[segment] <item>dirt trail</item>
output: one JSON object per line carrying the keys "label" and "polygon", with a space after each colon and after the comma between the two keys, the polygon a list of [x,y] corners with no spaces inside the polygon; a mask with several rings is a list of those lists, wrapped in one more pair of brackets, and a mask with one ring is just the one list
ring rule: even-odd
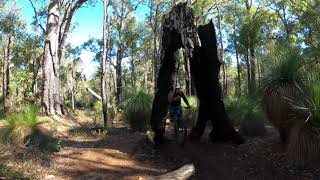
{"label": "dirt trail", "polygon": [[132,134],[130,135],[116,135],[107,137],[106,141],[97,139],[92,137],[78,136],[72,136],[64,137],[64,146],[63,150],[53,155],[52,159],[54,165],[55,175],[50,177],[53,179],[59,178],[64,179],[141,179],[142,177],[153,176],[162,173],[161,169],[152,166],[152,165],[139,162],[134,160],[131,156],[136,145],[138,144],[142,137],[142,135]]}
{"label": "dirt trail", "polygon": [[105,140],[100,140],[94,137],[78,135],[73,136],[69,135],[63,137],[65,148],[61,151],[52,155],[51,159],[53,168],[50,174],[46,179],[143,179],[147,177],[163,174],[176,169],[187,163],[194,163],[196,170],[196,175],[190,179],[199,179],[203,180],[210,179],[221,179],[225,180],[234,179],[285,179],[296,180],[305,179],[313,179],[320,176],[319,168],[313,169],[290,169],[287,165],[285,155],[274,142],[278,141],[273,129],[269,129],[269,131],[264,137],[256,138],[249,138],[244,145],[236,146],[229,144],[231,143],[219,144],[206,143],[206,140],[200,143],[187,142],[186,147],[181,147],[172,141],[156,149],[151,147],[146,141],[144,134],[134,133],[121,133],[113,135],[109,135]]}

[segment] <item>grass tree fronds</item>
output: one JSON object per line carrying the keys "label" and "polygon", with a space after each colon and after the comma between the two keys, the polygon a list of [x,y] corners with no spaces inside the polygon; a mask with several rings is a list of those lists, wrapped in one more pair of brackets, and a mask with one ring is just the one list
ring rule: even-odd
{"label": "grass tree fronds", "polygon": [[151,114],[152,106],[152,97],[149,95],[141,91],[138,92],[128,97],[125,104],[124,113],[124,117],[125,119],[129,124],[132,129],[136,131],[146,131],[149,124],[149,119]]}

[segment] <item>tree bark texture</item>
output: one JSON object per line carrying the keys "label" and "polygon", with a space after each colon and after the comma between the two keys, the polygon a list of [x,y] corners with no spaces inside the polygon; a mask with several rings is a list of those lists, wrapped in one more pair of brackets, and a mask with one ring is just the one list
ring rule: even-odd
{"label": "tree bark texture", "polygon": [[6,95],[6,71],[5,73],[6,67],[6,52],[5,48],[3,48],[3,52],[2,67],[2,90],[3,106],[4,104],[4,99]]}
{"label": "tree bark texture", "polygon": [[208,24],[200,27],[198,29],[199,36],[201,40],[202,45],[200,49],[197,57],[191,61],[191,70],[197,94],[199,101],[199,106],[198,119],[195,126],[192,130],[190,137],[194,139],[199,139],[202,135],[204,131],[207,121],[211,120],[213,128],[210,134],[211,141],[222,141],[235,140],[237,144],[241,140],[232,125],[229,119],[225,109],[224,104],[222,100],[222,95],[220,87],[219,76],[220,69],[221,63],[218,59],[216,36],[214,25],[212,21]]}
{"label": "tree bark texture", "polygon": [[251,77],[251,81],[250,86],[251,86],[250,90],[251,88],[251,92],[250,94],[255,92],[256,88],[256,70],[255,57],[255,53],[254,48],[251,48],[249,49],[251,58],[250,59],[250,64],[251,70],[250,68]]}
{"label": "tree bark texture", "polygon": [[233,25],[233,40],[236,57],[237,67],[237,85],[238,87],[236,91],[238,96],[242,95],[241,94],[241,82],[240,67],[239,55],[237,47],[236,34],[236,27],[237,26]]}
{"label": "tree bark texture", "polygon": [[5,112],[9,111],[11,105],[10,98],[10,85],[9,87],[10,79],[10,52],[11,42],[11,38],[9,35],[8,40],[8,42],[6,50],[4,47],[4,69],[3,74],[4,72],[5,76],[3,80],[3,84],[4,90],[3,88],[4,95],[3,93],[4,103],[4,110]]}
{"label": "tree bark texture", "polygon": [[196,93],[200,102],[198,120],[191,133],[192,139],[199,139],[202,135],[207,121],[211,120],[213,125],[213,129],[210,135],[212,141],[222,141],[233,140],[239,136],[231,124],[224,107],[224,104],[221,97],[221,93],[219,81],[219,75],[221,63],[218,59],[216,36],[212,20],[208,25],[200,26],[197,30],[194,24],[194,18],[192,9],[188,7],[184,2],[173,7],[171,11],[164,16],[161,34],[160,55],[161,65],[158,80],[158,86],[153,103],[151,119],[151,126],[155,134],[154,141],[161,141],[165,128],[165,119],[170,102],[175,89],[176,77],[178,65],[178,53],[180,48],[184,48],[187,56],[190,60],[192,79],[196,89]]}
{"label": "tree bark texture", "polygon": [[192,93],[192,82],[191,77],[190,64],[190,60],[188,56],[187,56],[185,51],[183,51],[184,62],[185,76],[186,89],[186,93],[187,95],[191,95]]}
{"label": "tree bark texture", "polygon": [[107,7],[108,5],[107,0],[104,0],[104,11],[103,30],[103,55],[101,65],[102,72],[101,83],[101,89],[102,105],[103,119],[104,123],[104,127],[107,128],[108,119],[107,110],[107,69],[107,35],[108,29],[107,31],[108,14]]}
{"label": "tree bark texture", "polygon": [[59,35],[60,10],[59,7],[59,0],[51,0],[48,9],[48,13],[46,31],[46,36],[44,54],[44,77],[43,92],[43,96],[42,105],[46,114],[49,115],[62,115],[61,105],[60,90],[59,67],[58,59]]}
{"label": "tree bark texture", "polygon": [[186,56],[193,59],[195,52],[194,53],[195,47],[200,47],[200,42],[194,22],[194,17],[192,9],[185,4],[181,3],[173,7],[171,11],[167,14],[163,16],[161,33],[160,38],[160,57],[161,65],[159,71],[159,75],[157,81],[157,88],[154,99],[153,104],[151,119],[151,127],[155,134],[155,141],[161,140],[163,136],[165,129],[165,119],[167,114],[168,106],[172,98],[175,88],[177,71],[178,69],[179,49],[183,47],[186,52]]}

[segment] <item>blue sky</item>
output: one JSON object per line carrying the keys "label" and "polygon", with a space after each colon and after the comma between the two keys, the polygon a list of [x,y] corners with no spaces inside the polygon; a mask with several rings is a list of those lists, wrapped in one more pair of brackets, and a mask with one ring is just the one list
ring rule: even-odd
{"label": "blue sky", "polygon": [[[73,20],[74,29],[70,32],[68,37],[67,42],[72,44],[74,46],[80,45],[86,41],[91,38],[101,38],[103,30],[102,31],[103,25],[103,5],[102,1],[98,0],[94,6],[85,6],[79,9],[74,15]],[[83,51],[80,57],[82,61],[81,65],[80,70],[85,76],[89,77],[93,75],[96,71],[99,65],[95,62],[92,61],[93,57],[94,57],[94,53],[87,51]],[[29,1],[30,0],[17,0],[18,7],[22,9],[22,17],[25,21],[27,23],[28,31],[32,32],[34,31],[31,25],[29,25],[33,22],[34,11]],[[136,11],[135,15],[139,21],[144,20],[145,15],[147,12],[146,6],[140,6]],[[34,1],[35,5],[39,8],[40,6]]]}

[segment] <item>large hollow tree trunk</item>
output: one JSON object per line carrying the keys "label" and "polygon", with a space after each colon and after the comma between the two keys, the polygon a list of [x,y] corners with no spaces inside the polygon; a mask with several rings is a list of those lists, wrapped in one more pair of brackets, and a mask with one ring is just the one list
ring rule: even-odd
{"label": "large hollow tree trunk", "polygon": [[[163,55],[161,66],[159,72],[159,76],[157,84],[157,89],[153,103],[152,113],[151,120],[151,128],[155,131],[156,135],[155,139],[160,140],[164,134],[165,126],[165,118],[167,114],[168,106],[174,91],[175,87],[177,70],[178,68],[179,52],[177,51],[181,46],[181,42],[179,34],[175,33],[171,33],[163,36],[163,38],[170,42],[168,49]],[[163,32],[166,33],[168,32]]]}
{"label": "large hollow tree trunk", "polygon": [[182,3],[173,7],[171,11],[167,14],[163,16],[162,27],[161,31],[160,44],[160,59],[161,65],[159,71],[157,82],[157,88],[154,99],[153,104],[151,118],[151,128],[155,134],[154,139],[155,142],[161,142],[165,129],[165,118],[167,114],[168,106],[171,101],[175,88],[176,80],[176,76],[178,68],[179,52],[180,47],[185,47],[186,55],[190,58],[194,56],[194,48],[199,46],[200,44],[195,25],[194,24],[194,20],[193,11],[186,4]]}
{"label": "large hollow tree trunk", "polygon": [[61,105],[60,90],[59,68],[58,57],[58,51],[59,41],[58,43],[59,35],[59,23],[60,19],[59,0],[51,0],[48,8],[48,12],[46,32],[45,36],[46,38],[45,42],[44,57],[44,75],[43,92],[42,105],[46,114],[49,115],[62,115]]}
{"label": "large hollow tree trunk", "polygon": [[192,139],[196,140],[200,139],[204,131],[207,121],[211,120],[213,128],[210,134],[211,141],[225,141],[232,140],[236,143],[242,143],[242,139],[237,133],[233,127],[231,123],[225,110],[224,104],[222,100],[222,95],[219,82],[219,75],[221,63],[218,59],[217,47],[215,30],[212,20],[210,23],[204,26],[200,26],[198,29],[198,33],[201,41],[202,46],[199,51],[198,57],[197,57],[190,62],[192,62],[191,67],[193,79],[195,83],[196,90],[199,101],[199,109],[198,118],[197,122],[190,135]]}
{"label": "large hollow tree trunk", "polygon": [[212,20],[208,25],[199,27],[197,32],[194,23],[193,11],[186,4],[182,3],[173,7],[169,14],[165,15],[162,25],[162,31],[160,53],[161,65],[158,80],[158,88],[154,99],[151,118],[151,127],[155,134],[153,138],[155,142],[161,142],[165,128],[165,118],[175,87],[177,70],[178,52],[179,48],[183,47],[186,51],[187,56],[190,57],[192,77],[195,85],[198,98],[200,102],[198,120],[190,135],[194,140],[199,139],[202,135],[207,121],[212,120],[213,129],[210,135],[212,141],[225,141],[232,140],[236,143],[242,143],[243,139],[239,136],[231,124],[224,107],[224,104],[221,98],[221,93],[219,81],[219,75],[221,63],[218,59],[216,36]]}

